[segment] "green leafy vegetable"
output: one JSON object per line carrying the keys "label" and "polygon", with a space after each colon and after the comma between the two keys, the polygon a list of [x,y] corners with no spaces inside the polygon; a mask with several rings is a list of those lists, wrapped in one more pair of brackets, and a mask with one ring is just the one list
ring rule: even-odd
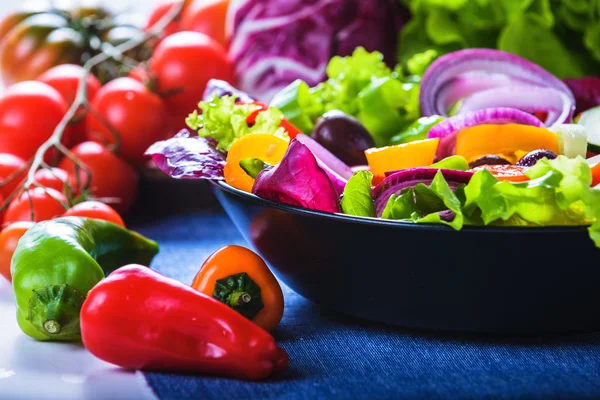
{"label": "green leafy vegetable", "polygon": [[381,217],[387,219],[406,220],[410,220],[416,223],[439,223],[448,225],[458,230],[462,228],[464,221],[462,209],[462,204],[459,198],[450,187],[439,170],[429,186],[422,183],[417,184],[414,188],[409,188],[402,191],[400,195],[391,195]]}
{"label": "green leafy vegetable", "polygon": [[376,212],[372,196],[372,182],[373,174],[369,171],[357,171],[348,181],[345,187],[341,202],[342,211],[346,214],[355,216],[372,217],[376,217]]}
{"label": "green leafy vegetable", "polygon": [[186,122],[191,129],[196,130],[201,137],[212,138],[218,142],[217,149],[228,151],[233,141],[246,135],[254,133],[272,134],[283,138],[290,139],[284,129],[279,126],[283,117],[282,112],[275,107],[271,107],[259,113],[256,117],[255,122],[250,128],[247,123],[248,116],[258,109],[258,105],[248,104],[235,104],[235,97],[229,96],[218,97],[216,94],[212,101],[201,101],[197,107],[203,112],[199,114],[196,110],[187,117]]}
{"label": "green leafy vegetable", "polygon": [[442,54],[461,49],[478,47],[493,48],[514,53],[540,65],[560,78],[595,75],[600,68],[600,3],[596,0],[425,0],[402,0],[411,11],[412,18],[402,30],[398,48],[399,60],[402,65],[408,65],[411,58],[416,54],[430,49]]}
{"label": "green leafy vegetable", "polygon": [[405,130],[391,138],[390,143],[392,145],[402,144],[414,141],[423,140],[427,138],[427,134],[433,126],[443,121],[446,118],[435,115],[433,116],[421,117],[408,126]]}
{"label": "green leafy vegetable", "polygon": [[389,144],[390,138],[400,132],[420,117],[419,98],[419,87],[420,77],[428,66],[437,56],[436,51],[427,51],[412,58],[406,68],[399,67],[392,71],[383,61],[383,55],[378,52],[369,52],[359,46],[351,56],[343,57],[337,56],[332,58],[327,68],[327,80],[310,89],[304,81],[295,81],[275,95],[271,103],[282,111],[286,118],[305,133],[310,134],[317,119],[325,112],[336,109],[355,117],[363,124],[375,139],[376,145],[380,146]]}

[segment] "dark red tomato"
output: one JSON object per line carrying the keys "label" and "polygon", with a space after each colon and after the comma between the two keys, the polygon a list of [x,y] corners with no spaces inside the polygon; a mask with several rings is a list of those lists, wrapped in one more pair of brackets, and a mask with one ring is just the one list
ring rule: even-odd
{"label": "dark red tomato", "polygon": [[[95,198],[101,198],[108,203],[122,215],[126,214],[134,203],[137,193],[139,178],[135,169],[125,161],[98,143],[88,141],[78,145],[70,151],[88,168],[91,175],[91,183],[90,187],[91,193]],[[87,178],[86,172],[80,169],[78,182],[75,164],[69,159],[65,157],[58,166],[68,173],[71,185],[76,189],[85,183]]]}
{"label": "dark red tomato", "polygon": [[54,189],[62,193],[68,180],[68,176],[67,172],[59,168],[45,169],[36,170],[35,179],[37,183],[45,187]]}
{"label": "dark red tomato", "polygon": [[227,47],[227,43],[225,26],[226,18],[230,0],[195,0],[183,12],[181,20],[181,30],[198,32],[206,34],[225,47]]}
{"label": "dark red tomato", "polygon": [[[57,90],[66,102],[69,107],[75,99],[80,81],[84,74],[84,68],[75,64],[63,64],[52,68],[45,72],[36,79],[39,81],[45,83]],[[77,122],[72,125],[73,144],[77,144],[86,140],[86,127],[82,112],[77,117]],[[87,98],[92,99],[101,86],[100,81],[93,75],[89,73],[86,83]]]}
{"label": "dark red tomato", "polygon": [[104,203],[97,201],[85,201],[74,206],[66,211],[62,216],[74,216],[104,220],[125,227],[124,221],[114,208]]}
{"label": "dark red tomato", "polygon": [[26,162],[22,159],[14,155],[6,153],[0,153],[0,180],[4,181],[10,177],[14,176],[17,171],[22,170],[23,172],[9,182],[0,186],[0,193],[4,198],[8,198],[12,192],[16,190],[19,184],[25,179],[27,171],[24,169]]}
{"label": "dark red tomato", "polygon": [[38,222],[52,219],[64,213],[67,203],[67,199],[62,193],[50,188],[47,189],[36,187],[28,190],[12,200],[5,214],[3,226],[7,226],[18,221],[33,221]]}
{"label": "dark red tomato", "polygon": [[[128,77],[114,79],[100,89],[92,101],[91,106],[104,120],[109,122],[119,135],[120,140],[118,153],[127,160],[140,166],[149,159],[143,154],[150,145],[164,138],[168,115],[165,105],[160,97],[153,93],[140,82]],[[86,115],[86,121],[88,132],[88,139],[106,144],[116,142],[110,128],[91,112]]]}
{"label": "dark red tomato", "polygon": [[[179,32],[164,39],[157,47],[152,58],[149,63],[150,69],[157,79],[157,92],[165,96],[164,100],[169,112],[174,119],[184,121],[191,111],[196,109],[198,103],[202,98],[207,82],[212,78],[233,82],[233,73],[232,66],[223,47],[205,34],[194,32]],[[172,131],[176,131],[176,128],[172,127]]]}
{"label": "dark red tomato", "polygon": [[[45,83],[34,81],[24,81],[11,86],[0,99],[0,152],[13,154],[27,160],[33,156],[38,149],[52,134],[58,124],[67,112],[67,105],[59,92]],[[62,143],[69,147],[72,142],[70,128],[67,128]]]}

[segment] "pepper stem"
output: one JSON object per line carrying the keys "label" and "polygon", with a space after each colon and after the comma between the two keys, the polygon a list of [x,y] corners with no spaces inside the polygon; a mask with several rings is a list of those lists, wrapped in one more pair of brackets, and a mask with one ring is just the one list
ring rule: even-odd
{"label": "pepper stem", "polygon": [[247,273],[241,273],[232,275],[219,279],[215,283],[215,288],[213,292],[213,297],[241,314],[251,320],[259,313],[264,306],[261,293],[261,289],[250,277]]}
{"label": "pepper stem", "polygon": [[80,339],[79,313],[83,304],[85,297],[82,293],[66,284],[59,285],[51,285],[35,290],[29,302],[29,307],[27,319],[37,330],[54,340],[60,340],[71,341]]}
{"label": "pepper stem", "polygon": [[234,292],[229,296],[229,300],[228,302],[231,307],[240,306],[248,303],[252,300],[252,296],[249,293],[245,292]]}

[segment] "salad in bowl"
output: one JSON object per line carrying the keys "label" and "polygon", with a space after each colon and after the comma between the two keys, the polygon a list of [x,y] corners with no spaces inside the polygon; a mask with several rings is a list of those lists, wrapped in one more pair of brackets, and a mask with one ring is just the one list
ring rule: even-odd
{"label": "salad in bowl", "polygon": [[201,179],[224,180],[226,184],[261,198],[317,211],[416,224],[443,224],[460,231],[464,226],[587,226],[591,240],[600,247],[600,160],[600,110],[578,100],[568,84],[539,66],[512,54],[490,49],[461,50],[438,57],[434,50],[421,53],[393,69],[385,65],[382,54],[357,48],[351,56],[333,58],[327,68],[328,79],[312,87],[302,80],[295,81],[277,93],[269,104],[262,103],[222,81],[211,80],[197,110],[192,111],[186,121],[188,127],[173,138],[155,143],[147,151],[161,170],[175,179]]}

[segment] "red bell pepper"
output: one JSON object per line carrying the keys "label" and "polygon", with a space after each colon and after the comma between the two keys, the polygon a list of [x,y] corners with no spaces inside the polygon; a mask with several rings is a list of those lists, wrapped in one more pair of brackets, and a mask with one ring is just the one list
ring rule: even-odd
{"label": "red bell pepper", "polygon": [[263,379],[286,368],[288,363],[287,352],[278,346],[271,335],[228,306],[180,282],[163,276],[149,268],[137,265],[130,265],[118,269],[94,287],[89,293],[82,307],[80,321],[83,344],[92,354],[105,361],[126,368],[151,371],[190,372],[204,373],[253,380]]}
{"label": "red bell pepper", "polygon": [[[252,104],[258,106],[258,109],[251,113],[246,119],[247,125],[252,125],[255,123],[257,115],[261,112],[265,110],[269,107],[267,104],[257,101],[251,103],[247,103],[241,102],[238,104]],[[280,125],[289,135],[290,139],[294,139],[298,134],[303,133],[286,119],[284,117],[281,121]]]}

